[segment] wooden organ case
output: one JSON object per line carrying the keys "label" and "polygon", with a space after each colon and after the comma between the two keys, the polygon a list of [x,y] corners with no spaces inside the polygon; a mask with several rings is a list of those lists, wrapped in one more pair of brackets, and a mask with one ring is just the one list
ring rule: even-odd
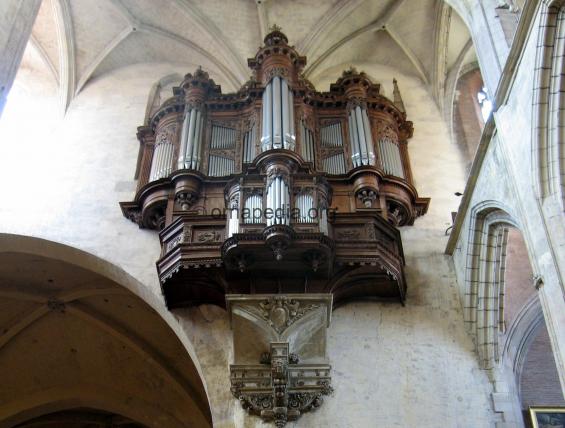
{"label": "wooden organ case", "polygon": [[[156,267],[168,308],[212,303],[227,308],[244,303],[230,304],[231,295],[248,296],[247,302],[265,299],[257,308],[272,308],[287,317],[285,326],[293,320],[290,308],[300,304],[300,295],[324,295],[323,305],[337,306],[351,300],[374,298],[404,302],[406,291],[403,250],[398,227],[411,224],[428,210],[429,198],[419,198],[413,183],[407,148],[414,129],[406,115],[396,80],[393,100],[386,99],[366,75],[350,68],[331,86],[329,92],[319,92],[300,74],[307,61],[292,47],[277,27],[266,36],[264,45],[248,63],[254,75],[237,93],[224,94],[203,69],[188,75],[137,134],[141,145],[138,188],[133,201],[120,203],[124,215],[143,228],[158,229],[162,250]],[[248,408],[269,420],[292,420],[291,392],[285,404],[275,404],[275,393],[266,406],[259,384],[250,386],[232,379],[234,395],[243,400],[242,388],[250,387]],[[269,344],[272,352],[281,352],[286,363],[293,364],[286,348],[278,342]],[[296,403],[303,411],[316,402],[313,397],[310,404]],[[282,301],[275,296],[294,296]]]}

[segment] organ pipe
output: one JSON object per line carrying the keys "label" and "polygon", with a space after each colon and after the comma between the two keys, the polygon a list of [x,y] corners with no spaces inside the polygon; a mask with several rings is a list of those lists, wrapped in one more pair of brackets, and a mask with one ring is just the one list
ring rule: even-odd
{"label": "organ pipe", "polygon": [[200,110],[196,108],[192,108],[185,113],[182,130],[178,162],[177,164],[179,169],[199,169],[201,159],[200,157],[203,125],[203,116]]}
{"label": "organ pipe", "polygon": [[262,199],[261,195],[254,193],[246,198],[245,205],[245,212],[246,216],[243,218],[243,222],[247,224],[252,224],[261,223],[262,219]]}
{"label": "organ pipe", "polygon": [[255,156],[255,124],[244,134],[244,160],[243,158],[244,163],[251,163]]}
{"label": "organ pipe", "polygon": [[294,107],[293,93],[285,79],[276,75],[266,86],[263,95],[263,102],[262,123],[263,125],[261,143],[262,151],[285,148],[283,149],[294,150],[295,148]]}
{"label": "organ pipe", "polygon": [[379,140],[378,146],[379,154],[381,160],[382,166],[384,170],[387,174],[399,177],[404,178],[404,174],[402,162],[400,153],[400,149],[397,143],[393,141],[389,138],[383,138]]}
{"label": "organ pipe", "polygon": [[354,106],[356,107],[350,110],[348,120],[353,165],[356,167],[363,165],[375,165],[375,156],[374,152],[370,126],[366,109],[359,106]]}
{"label": "organ pipe", "polygon": [[297,195],[295,203],[295,208],[297,208],[299,213],[299,221],[302,223],[312,223],[316,220],[310,216],[311,212],[310,211],[313,207],[313,198],[311,194],[305,193],[301,193]]}
{"label": "organ pipe", "polygon": [[150,181],[154,181],[168,176],[172,172],[173,168],[174,147],[166,132],[159,133],[154,149],[150,173]]}
{"label": "organ pipe", "polygon": [[345,174],[345,160],[342,152],[332,156],[327,157],[323,162],[324,171],[330,174]]}
{"label": "organ pipe", "polygon": [[268,226],[275,224],[281,224],[288,225],[289,221],[288,213],[287,213],[289,205],[290,195],[288,186],[284,179],[280,176],[274,177],[269,186],[267,192],[267,208],[272,210],[273,216],[269,215],[270,218],[267,218],[267,222]]}
{"label": "organ pipe", "polygon": [[314,144],[312,132],[306,125],[302,120],[301,125],[301,142],[302,140],[301,149],[301,155],[303,159],[310,162],[314,162]]}

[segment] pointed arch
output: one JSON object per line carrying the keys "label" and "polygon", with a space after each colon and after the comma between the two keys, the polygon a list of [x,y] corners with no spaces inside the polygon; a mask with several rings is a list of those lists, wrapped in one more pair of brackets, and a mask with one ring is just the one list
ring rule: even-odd
{"label": "pointed arch", "polygon": [[[196,426],[212,426],[211,413],[204,382],[192,345],[177,322],[153,292],[120,269],[95,256],[67,246],[46,240],[18,235],[0,234],[0,305],[3,309],[0,320],[0,374],[4,388],[0,393],[0,427],[11,426],[12,421],[24,421],[59,410],[71,410],[75,401],[81,406],[120,413],[149,426],[184,426],[187,421]],[[65,392],[64,400],[70,406],[60,408],[56,391]],[[122,408],[111,409],[112,402],[123,404]],[[90,387],[94,383],[99,386],[98,392]],[[54,373],[50,367],[59,367]],[[138,401],[129,399],[135,396]]]}
{"label": "pointed arch", "polygon": [[550,197],[557,198],[562,211],[564,207],[565,165],[565,94],[561,89],[564,83],[563,72],[565,65],[565,0],[543,0],[538,37],[533,95],[533,131],[532,142],[533,168],[534,186],[539,197],[543,200]]}
{"label": "pointed arch", "polygon": [[505,262],[508,239],[508,229],[514,227],[520,229],[517,222],[510,216],[505,208],[493,201],[487,201],[477,205],[472,211],[470,224],[464,299],[464,319],[469,331],[476,339],[480,367],[489,370],[494,369],[500,360],[501,353],[498,341],[502,317],[504,312]]}

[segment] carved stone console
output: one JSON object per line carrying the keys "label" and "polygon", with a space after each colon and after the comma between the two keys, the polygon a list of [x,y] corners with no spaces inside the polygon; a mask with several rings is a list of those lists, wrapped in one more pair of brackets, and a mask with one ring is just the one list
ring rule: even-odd
{"label": "carved stone console", "polygon": [[322,405],[323,397],[332,393],[330,367],[326,355],[326,331],[331,319],[332,294],[266,294],[264,295],[227,295],[226,299],[234,338],[234,364],[230,365],[231,391],[248,413],[261,417],[264,421],[272,421],[278,427],[282,427],[289,421],[295,420],[303,413],[314,409]]}

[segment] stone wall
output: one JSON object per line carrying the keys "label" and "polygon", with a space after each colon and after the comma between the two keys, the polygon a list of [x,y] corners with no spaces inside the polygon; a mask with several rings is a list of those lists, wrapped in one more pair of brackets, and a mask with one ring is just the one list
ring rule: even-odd
{"label": "stone wall", "polygon": [[[473,217],[478,206],[487,209],[494,207],[506,213],[523,235],[534,276],[543,279],[537,285],[543,284],[537,293],[541,303],[558,370],[562,391],[565,385],[565,369],[563,363],[565,355],[565,303],[563,299],[564,265],[563,251],[565,240],[562,211],[556,209],[552,198],[542,202],[536,194],[536,162],[532,155],[536,147],[536,136],[533,132],[531,119],[537,106],[532,103],[534,85],[536,50],[540,20],[539,6],[532,21],[521,34],[525,41],[523,50],[512,53],[518,57],[517,67],[508,74],[508,90],[496,96],[499,103],[494,114],[494,130],[492,137],[484,134],[472,172],[476,173],[476,183],[472,179],[467,185],[464,205],[460,210],[461,227],[456,229],[448,250],[453,252],[453,258],[462,299],[467,286],[468,257],[474,250],[471,244]],[[485,71],[481,63],[481,72],[485,75]],[[534,287],[533,277],[530,286]],[[505,388],[501,384],[496,388]]]}

